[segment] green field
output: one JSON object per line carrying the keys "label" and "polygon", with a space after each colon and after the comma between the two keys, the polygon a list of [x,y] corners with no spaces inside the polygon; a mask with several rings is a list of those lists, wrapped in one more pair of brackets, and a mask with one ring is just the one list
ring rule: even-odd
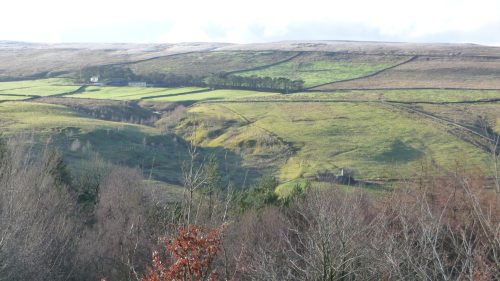
{"label": "green field", "polygon": [[48,96],[57,94],[61,94],[71,92],[77,90],[80,86],[75,85],[71,85],[71,81],[67,79],[57,78],[50,78],[52,79],[31,80],[27,80],[11,82],[0,82],[0,95],[4,95],[9,94],[9,95],[40,96]]}
{"label": "green field", "polygon": [[492,90],[451,90],[427,89],[419,90],[406,89],[402,90],[377,90],[349,91],[315,92],[297,93],[292,95],[282,96],[292,100],[322,99],[343,100],[376,101],[390,101],[413,102],[434,102],[438,103],[443,102],[466,102],[500,98],[500,91]]}
{"label": "green field", "polygon": [[147,97],[159,96],[164,95],[171,95],[194,91],[203,90],[203,88],[193,87],[169,88],[141,87],[114,87],[108,86],[104,87],[92,86],[88,86],[80,93],[70,96],[76,98],[100,99],[121,100],[138,100]]}
{"label": "green field", "polygon": [[261,92],[245,90],[214,90],[212,91],[181,95],[170,96],[148,99],[154,101],[178,102],[187,101],[211,101],[241,99],[251,98],[272,97],[276,97],[281,96],[280,94],[267,92]]}
{"label": "green field", "polygon": [[221,100],[226,100],[252,98],[279,96],[279,94],[266,92],[262,92],[243,90],[222,90],[202,91],[206,88],[192,87],[171,88],[133,87],[107,87],[88,86],[81,93],[69,95],[67,96],[73,98],[98,99],[121,100],[137,100],[144,99],[155,102],[173,102],[198,101]]}
{"label": "green field", "polygon": [[416,108],[423,111],[448,120],[461,124],[470,128],[475,128],[480,133],[484,133],[484,128],[479,127],[478,121],[481,117],[486,119],[492,129],[498,133],[500,133],[500,103],[480,103],[478,104],[419,104]]}
{"label": "green field", "polygon": [[[276,163],[280,180],[285,181],[305,177],[312,177],[316,172],[324,170],[337,171],[341,168],[354,169],[359,178],[395,178],[411,176],[425,162],[431,161],[441,167],[451,167],[460,159],[469,159],[468,165],[473,166],[484,167],[488,157],[474,146],[457,139],[435,124],[406,115],[375,104],[330,103],[266,103],[256,104],[229,103],[227,104],[202,104],[191,109],[190,113],[195,113],[198,119],[204,120],[215,119],[234,124],[233,129],[227,129],[221,134],[210,138],[210,130],[217,131],[218,128],[207,128],[206,138],[201,144],[212,146],[222,145],[233,149],[240,147],[243,139],[252,140],[258,144],[259,134],[271,134],[291,144],[296,152],[287,159],[285,163]],[[250,124],[245,123],[242,118],[250,120]]]}
{"label": "green field", "polygon": [[257,70],[238,73],[238,75],[248,76],[275,77],[284,77],[293,80],[303,80],[305,83],[305,87],[311,87],[330,82],[355,78],[364,76],[389,67],[407,58],[405,57],[379,57],[375,58],[369,57],[354,57],[347,55],[333,55],[325,54],[321,55],[313,54],[307,54],[298,57],[290,61],[269,67]]}
{"label": "green field", "polygon": [[35,130],[43,132],[51,132],[58,129],[63,129],[67,127],[75,127],[87,131],[91,131],[97,129],[107,129],[112,128],[119,129],[128,128],[149,133],[156,132],[153,128],[131,124],[113,122],[91,118],[73,111],[69,108],[64,106],[24,102],[6,102],[0,104],[0,120],[8,121],[12,124],[3,128],[4,131]]}
{"label": "green field", "polygon": [[4,95],[0,94],[0,101],[8,101],[23,100],[29,98],[29,96],[17,95]]}

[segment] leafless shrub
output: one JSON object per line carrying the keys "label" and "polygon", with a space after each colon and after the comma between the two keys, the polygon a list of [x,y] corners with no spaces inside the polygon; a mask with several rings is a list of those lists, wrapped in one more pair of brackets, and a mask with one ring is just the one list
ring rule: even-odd
{"label": "leafless shrub", "polygon": [[367,280],[376,277],[371,274],[372,269],[368,261],[371,254],[367,236],[371,234],[372,226],[367,201],[362,194],[348,194],[335,189],[327,190],[311,190],[303,201],[298,203],[292,211],[291,217],[294,221],[289,233],[285,238],[290,251],[290,262],[296,280],[354,280],[363,279]]}
{"label": "leafless shrub", "polygon": [[145,264],[143,261],[148,260],[152,248],[156,241],[153,235],[149,230],[146,217],[148,206],[141,191],[142,183],[142,177],[137,171],[127,168],[115,168],[108,175],[99,189],[98,201],[95,210],[95,223],[88,227],[79,246],[82,268],[86,268],[90,273],[90,277],[95,279],[104,276],[109,280],[135,280],[139,278]]}
{"label": "leafless shrub", "polygon": [[287,246],[286,242],[283,238],[288,228],[288,223],[285,215],[276,208],[270,207],[259,211],[251,210],[239,218],[238,222],[233,224],[228,231],[223,248],[224,255],[226,259],[225,263],[226,267],[226,279],[233,277],[237,280],[294,280],[288,263]]}
{"label": "leafless shrub", "polygon": [[495,186],[496,192],[500,194],[500,134],[497,133],[492,129],[494,122],[492,122],[483,117],[478,117],[477,124],[482,131],[483,141],[485,142],[485,146],[489,153],[490,153],[492,162],[494,178],[493,178]]}
{"label": "leafless shrub", "polygon": [[388,201],[378,220],[379,246],[383,251],[383,255],[379,255],[379,262],[386,263],[388,278],[392,279],[419,280],[492,280],[499,276],[500,232],[499,218],[500,220],[499,198],[490,191],[482,189],[484,183],[481,178],[464,175],[457,175],[449,177],[427,180],[421,189],[408,189],[402,194],[397,194]]}
{"label": "leafless shrub", "polygon": [[389,194],[373,196],[359,192],[349,193],[334,188],[326,189],[311,189],[303,199],[299,199],[287,209],[268,208],[259,213],[252,211],[246,214],[230,228],[224,249],[233,255],[228,265],[235,270],[240,280],[496,280],[500,274],[500,209],[499,200],[494,191],[482,188],[485,184],[483,178],[461,172],[437,178],[430,177],[406,184],[399,190]]}
{"label": "leafless shrub", "polygon": [[28,146],[22,145],[29,140],[25,136],[11,138],[0,163],[0,280],[66,280],[72,276],[72,265],[77,229],[72,217],[75,209],[74,199],[68,192],[66,187],[56,179],[57,166],[59,162],[54,155],[47,149],[37,153]]}

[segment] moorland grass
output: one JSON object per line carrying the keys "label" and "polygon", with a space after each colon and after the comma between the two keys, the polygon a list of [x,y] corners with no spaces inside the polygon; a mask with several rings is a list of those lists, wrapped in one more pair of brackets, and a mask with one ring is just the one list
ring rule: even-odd
{"label": "moorland grass", "polygon": [[182,75],[207,76],[214,73],[235,71],[248,69],[278,62],[293,56],[298,52],[262,51],[243,51],[239,52],[198,52],[164,57],[137,63],[129,65],[136,74],[163,73]]}
{"label": "moorland grass", "polygon": [[434,88],[489,89],[500,89],[500,59],[497,57],[468,57],[454,56],[432,57],[422,56],[410,62],[396,67],[373,76],[357,80],[329,84],[318,88],[322,90],[347,89],[386,89],[391,88],[395,89],[402,88]]}

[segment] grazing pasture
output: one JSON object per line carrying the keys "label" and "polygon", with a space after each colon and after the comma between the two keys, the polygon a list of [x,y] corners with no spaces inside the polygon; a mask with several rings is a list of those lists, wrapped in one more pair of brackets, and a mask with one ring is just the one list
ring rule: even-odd
{"label": "grazing pasture", "polygon": [[293,80],[303,80],[305,87],[311,87],[330,82],[355,78],[365,76],[389,67],[406,60],[410,58],[406,56],[355,56],[346,54],[328,53],[306,53],[289,61],[268,67],[256,70],[238,73],[238,75],[248,76],[275,77],[284,77]]}
{"label": "grazing pasture", "polygon": [[[428,113],[465,126],[474,130],[480,133],[484,133],[485,125],[489,127],[498,133],[500,133],[500,103],[479,103],[477,104],[421,104],[416,107],[419,109]],[[484,118],[485,124],[479,120]]]}
{"label": "grazing pasture", "polygon": [[29,96],[19,95],[4,95],[0,94],[0,101],[8,101],[19,100],[23,100],[29,98]]}
{"label": "grazing pasture", "polygon": [[230,100],[249,99],[267,97],[277,97],[282,96],[281,94],[266,92],[251,91],[247,90],[225,89],[215,90],[203,92],[183,94],[148,99],[152,101],[172,102],[195,101],[209,101]]}
{"label": "grazing pasture", "polygon": [[281,97],[293,100],[321,99],[328,100],[346,100],[369,101],[389,101],[408,102],[439,103],[449,103],[470,102],[500,99],[500,90],[464,90],[458,89],[454,90],[436,89],[390,89],[386,90],[340,90],[329,92],[312,92],[298,93]]}
{"label": "grazing pasture", "polygon": [[435,57],[421,56],[416,59],[373,76],[361,79],[324,85],[316,88],[318,90],[349,89],[392,89],[405,88],[414,89],[426,88],[481,89],[500,89],[500,57],[472,57],[450,56]]}
{"label": "grazing pasture", "polygon": [[57,95],[71,92],[75,91],[81,87],[72,83],[72,80],[60,78],[52,78],[50,79],[31,80],[27,80],[8,82],[0,82],[0,95],[14,95],[30,97],[33,96],[46,96]]}
{"label": "grazing pasture", "polygon": [[103,87],[95,86],[87,86],[81,93],[73,94],[69,97],[75,98],[96,99],[123,100],[137,100],[145,98],[149,98],[157,96],[170,95],[175,95],[183,93],[195,91],[204,90],[204,88],[194,87],[167,88],[145,87],[117,87],[107,86]]}
{"label": "grazing pasture", "polygon": [[303,177],[313,177],[319,170],[337,171],[342,168],[354,169],[359,178],[398,178],[412,175],[420,165],[431,162],[438,166],[451,167],[463,157],[470,159],[468,165],[480,167],[485,167],[486,155],[479,149],[450,135],[445,128],[433,123],[378,104],[340,103],[255,103],[200,104],[189,111],[195,114],[198,120],[220,120],[224,124],[233,124],[220,133],[220,127],[206,125],[205,139],[200,141],[201,144],[223,146],[234,149],[244,147],[247,135],[246,144],[254,145],[259,143],[259,134],[270,136],[290,146],[291,152],[283,163],[276,162],[277,172],[283,182]]}

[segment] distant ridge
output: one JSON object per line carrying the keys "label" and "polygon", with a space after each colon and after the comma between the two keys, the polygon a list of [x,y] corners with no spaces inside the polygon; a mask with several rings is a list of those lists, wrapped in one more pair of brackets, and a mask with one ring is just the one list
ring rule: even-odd
{"label": "distant ridge", "polygon": [[[41,78],[70,73],[89,66],[128,64],[156,59],[174,55],[202,52],[249,52],[272,51],[295,52],[315,52],[349,54],[373,56],[414,56],[437,57],[467,57],[496,60],[500,58],[500,47],[486,46],[468,43],[463,44],[447,43],[417,43],[333,40],[286,41],[265,43],[240,44],[211,42],[155,43],[140,44],[132,43],[37,43],[2,40],[0,44],[0,80],[4,81],[13,80]],[[224,63],[216,61],[212,63]]]}
{"label": "distant ridge", "polygon": [[487,46],[469,43],[420,43],[398,42],[353,41],[335,40],[319,40],[315,41],[286,41],[266,43],[238,44],[222,47],[217,50],[238,50],[243,51],[270,50],[293,51],[314,51],[331,52],[354,53],[369,54],[412,55],[437,55],[441,56],[446,55],[485,56],[500,56],[500,47],[492,46]]}

